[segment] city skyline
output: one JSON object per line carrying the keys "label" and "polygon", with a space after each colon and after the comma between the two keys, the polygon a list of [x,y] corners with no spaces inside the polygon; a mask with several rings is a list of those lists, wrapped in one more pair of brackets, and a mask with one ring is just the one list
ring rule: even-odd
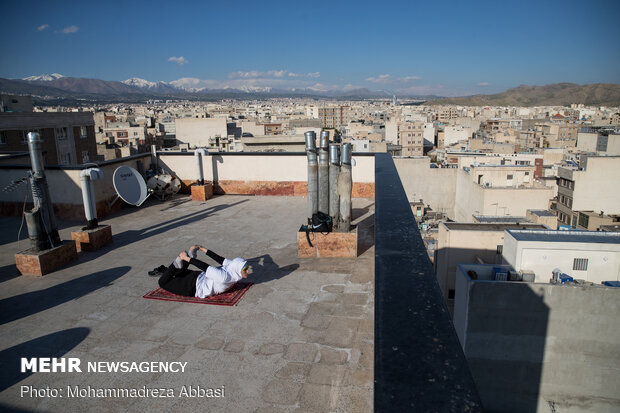
{"label": "city skyline", "polygon": [[600,1],[583,7],[577,2],[523,3],[516,5],[481,2],[474,3],[448,2],[441,9],[425,3],[391,1],[376,7],[363,3],[329,4],[321,1],[295,10],[286,2],[227,4],[136,2],[129,4],[113,2],[102,8],[89,4],[70,2],[51,4],[40,2],[4,3],[0,24],[13,35],[2,40],[0,78],[22,78],[48,73],[59,73],[65,76],[121,81],[135,77],[153,81],[175,82],[186,87],[217,89],[242,88],[310,89],[320,91],[344,91],[361,88],[399,94],[455,96],[496,93],[522,84],[539,85],[562,82],[583,83],[620,83],[618,42],[620,30],[612,21],[620,6]]}

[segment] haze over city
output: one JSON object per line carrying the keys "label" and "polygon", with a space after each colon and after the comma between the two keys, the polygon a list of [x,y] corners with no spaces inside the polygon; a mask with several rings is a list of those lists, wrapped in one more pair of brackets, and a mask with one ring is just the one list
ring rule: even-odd
{"label": "haze over city", "polygon": [[263,2],[113,2],[81,2],[7,1],[1,6],[0,23],[7,34],[0,42],[0,77],[16,79],[56,72],[65,76],[121,81],[135,77],[151,81],[175,82],[185,87],[217,89],[245,87],[344,91],[361,88],[397,94],[455,96],[495,93],[523,84],[536,85],[564,82],[583,83],[620,83],[619,26],[614,22],[620,8],[619,2],[535,1],[513,2],[493,1],[432,3],[424,1],[332,2],[320,1],[296,5],[287,1]]}

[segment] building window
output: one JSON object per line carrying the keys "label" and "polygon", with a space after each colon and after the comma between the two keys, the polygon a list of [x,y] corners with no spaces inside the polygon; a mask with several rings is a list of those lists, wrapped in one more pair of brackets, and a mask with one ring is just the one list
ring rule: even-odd
{"label": "building window", "polygon": [[83,152],[82,150],[82,163],[85,163],[90,162],[89,157],[89,152],[88,150],[84,150]]}
{"label": "building window", "polygon": [[85,126],[80,126],[80,137],[82,138],[86,138],[87,136],[87,127]]}
{"label": "building window", "polygon": [[1,133],[0,131],[0,144],[7,144],[7,136],[6,131],[2,131]]}
{"label": "building window", "polygon": [[60,154],[59,157],[59,164],[62,165],[70,165],[71,163],[71,155],[68,153],[64,154]]}
{"label": "building window", "polygon": [[573,270],[580,271],[587,271],[588,263],[588,259],[586,258],[575,258],[573,262]]}
{"label": "building window", "polygon": [[67,128],[65,127],[60,127],[62,128],[57,128],[55,129],[56,135],[56,139],[62,140],[67,139],[68,135]]}
{"label": "building window", "polygon": [[579,226],[580,226],[587,229],[589,224],[589,216],[585,214],[581,213],[579,213],[579,217],[578,220]]}

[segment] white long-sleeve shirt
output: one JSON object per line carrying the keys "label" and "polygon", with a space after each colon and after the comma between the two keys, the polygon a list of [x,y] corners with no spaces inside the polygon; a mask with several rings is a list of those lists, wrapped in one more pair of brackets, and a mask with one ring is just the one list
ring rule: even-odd
{"label": "white long-sleeve shirt", "polygon": [[195,297],[204,298],[211,295],[222,293],[232,286],[238,281],[242,279],[241,271],[245,265],[247,261],[240,258],[236,258],[232,260],[224,259],[222,266],[220,267],[209,266],[206,271],[200,273],[196,281],[196,292]]}

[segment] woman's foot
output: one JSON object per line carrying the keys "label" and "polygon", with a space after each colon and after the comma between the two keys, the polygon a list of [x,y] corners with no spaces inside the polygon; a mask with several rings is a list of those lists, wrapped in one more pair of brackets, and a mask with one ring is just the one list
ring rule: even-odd
{"label": "woman's foot", "polygon": [[163,274],[167,267],[163,266],[165,265],[160,265],[160,266],[148,272],[148,275],[153,276],[160,276]]}

